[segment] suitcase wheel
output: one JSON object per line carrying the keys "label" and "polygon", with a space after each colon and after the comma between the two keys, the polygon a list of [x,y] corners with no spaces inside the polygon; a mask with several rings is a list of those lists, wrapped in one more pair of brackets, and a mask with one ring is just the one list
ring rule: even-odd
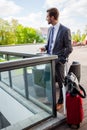
{"label": "suitcase wheel", "polygon": [[68,124],[68,125],[71,129],[72,124]]}
{"label": "suitcase wheel", "polygon": [[80,124],[77,124],[77,128],[80,128]]}
{"label": "suitcase wheel", "polygon": [[80,124],[75,125],[71,124],[68,124],[69,127],[72,128],[76,129],[80,128]]}

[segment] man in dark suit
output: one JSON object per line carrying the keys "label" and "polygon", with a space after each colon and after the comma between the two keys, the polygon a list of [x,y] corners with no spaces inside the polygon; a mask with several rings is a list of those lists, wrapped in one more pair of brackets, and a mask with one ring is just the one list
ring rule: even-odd
{"label": "man in dark suit", "polygon": [[57,8],[51,8],[47,10],[47,15],[46,20],[49,22],[47,23],[52,25],[48,30],[48,40],[47,44],[43,47],[41,49],[42,53],[43,51],[47,51],[48,54],[58,55],[58,59],[55,62],[55,71],[56,69],[55,74],[56,72],[55,76],[56,75],[55,77],[57,82],[58,82],[60,90],[59,93],[59,98],[57,103],[56,108],[58,111],[61,107],[62,109],[63,103],[63,97],[62,88],[64,80],[64,68],[66,60],[69,56],[69,55],[72,51],[71,38],[71,34],[70,29],[69,29],[61,24],[60,24],[58,20],[59,16],[59,12]]}

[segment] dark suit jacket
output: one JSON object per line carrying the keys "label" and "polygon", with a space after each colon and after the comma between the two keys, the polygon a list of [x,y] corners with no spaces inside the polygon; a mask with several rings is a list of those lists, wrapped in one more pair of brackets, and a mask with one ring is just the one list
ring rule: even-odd
{"label": "dark suit jacket", "polygon": [[[69,29],[61,24],[60,25],[56,38],[53,50],[52,54],[57,55],[58,55],[58,59],[64,59],[68,58],[69,55],[72,51],[71,38],[71,34],[70,29]],[[49,36],[51,28],[49,28],[48,33],[48,42],[46,46],[45,46],[48,54],[49,40]]]}

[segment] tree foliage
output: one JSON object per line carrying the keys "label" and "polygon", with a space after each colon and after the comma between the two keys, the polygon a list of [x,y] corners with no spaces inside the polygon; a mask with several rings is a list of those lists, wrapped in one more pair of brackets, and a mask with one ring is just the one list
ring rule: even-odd
{"label": "tree foliage", "polygon": [[[19,24],[17,20],[16,19],[12,19],[11,23],[10,23],[6,20],[4,20],[0,18],[0,45],[13,45],[18,44],[33,43],[43,43],[44,41],[44,39],[39,31],[40,30],[37,30],[33,28],[27,27],[22,26],[24,25]],[[85,38],[87,34],[87,26],[86,24],[85,29],[83,34],[81,34],[80,30],[77,30],[77,32],[72,34],[72,40],[75,42],[80,42],[84,41]]]}
{"label": "tree foliage", "polygon": [[41,35],[39,31],[33,28],[25,27],[23,25],[19,24],[17,20],[13,19],[12,20],[10,24],[8,21],[1,19],[0,20],[0,45],[7,45],[18,44],[31,43],[35,43],[33,42],[38,43],[42,43],[44,40]]}
{"label": "tree foliage", "polygon": [[87,33],[86,32],[87,28],[85,28],[85,30],[83,34],[82,35],[80,30],[77,30],[77,32],[72,34],[72,40],[75,42],[83,42],[85,38]]}

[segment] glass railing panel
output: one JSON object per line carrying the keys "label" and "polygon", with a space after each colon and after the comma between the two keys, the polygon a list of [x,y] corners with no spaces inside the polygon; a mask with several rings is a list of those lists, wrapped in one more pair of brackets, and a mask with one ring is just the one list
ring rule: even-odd
{"label": "glass railing panel", "polygon": [[[28,83],[29,99],[31,99],[32,101],[32,98],[34,102],[35,100],[35,103],[39,104],[40,102],[49,107],[50,109],[51,107],[51,113],[52,111],[52,103],[53,105],[52,100],[52,79],[51,64],[49,63],[47,64],[37,65],[32,67],[28,67],[27,70]],[[36,101],[37,99],[37,103]]]}
{"label": "glass railing panel", "polygon": [[4,62],[7,61],[7,58],[5,54],[0,54],[0,62]]}
{"label": "glass railing panel", "polygon": [[[16,69],[4,72],[1,72],[1,80],[3,84],[3,86],[1,83],[0,86],[2,85],[1,89],[3,93],[2,92],[3,97],[2,99],[4,102],[1,106],[1,108],[5,107],[3,104],[7,104],[7,108],[6,112],[4,109],[2,112],[3,115],[4,113],[6,118],[7,117],[8,123],[10,119],[10,125],[12,125],[24,120],[28,118],[28,120],[32,118],[32,122],[31,124],[31,120],[28,124],[29,125],[31,125],[34,121],[34,123],[47,118],[51,117],[53,114],[53,107],[52,90],[52,76],[51,67],[51,63],[43,63],[45,64],[31,66],[19,69]],[[9,114],[7,115],[5,114],[8,113],[13,113],[14,110],[15,112],[15,120],[13,120],[11,116]],[[21,119],[21,117],[16,119],[16,116],[20,115],[21,112],[23,116]],[[38,121],[34,119],[34,116],[37,116]],[[10,107],[12,108],[11,112],[10,111]],[[12,89],[8,89],[9,86]],[[4,82],[5,83],[5,87],[4,84]],[[5,99],[6,96],[6,100],[3,99]],[[25,113],[26,111],[27,115]],[[9,85],[11,84],[12,86]],[[10,72],[10,76],[9,74]],[[15,107],[15,111],[14,109]],[[31,113],[31,117],[30,115]],[[7,91],[9,92],[6,92]],[[5,97],[4,96],[5,94]],[[11,106],[12,104],[12,107]]]}
{"label": "glass railing panel", "polygon": [[8,85],[9,86],[10,86],[9,77],[9,72],[7,71],[3,72],[1,72],[1,81]]}
{"label": "glass railing panel", "polygon": [[52,107],[53,103],[52,96],[52,76],[51,67],[51,63],[46,63],[44,64],[43,64],[27,67],[19,69],[16,69],[4,72],[1,73],[1,81],[6,84],[20,94],[26,98],[30,100],[36,104],[42,106],[43,109],[47,107],[49,109],[47,109],[52,115]]}
{"label": "glass railing panel", "polygon": [[[24,59],[23,58],[23,56],[16,56],[8,54],[0,54],[0,62],[4,62],[10,60]],[[15,53],[15,55],[16,55],[16,54]]]}
{"label": "glass railing panel", "polygon": [[11,70],[11,74],[12,84],[12,88],[22,95],[25,96],[25,89],[24,76],[23,68],[19,69]]}
{"label": "glass railing panel", "polygon": [[24,77],[23,68],[21,69],[17,69],[9,71],[1,72],[1,81],[10,87],[15,90],[22,95],[25,96],[25,88]]}
{"label": "glass railing panel", "polygon": [[9,60],[13,60],[22,59],[24,58],[20,56],[11,56],[10,54],[9,59]]}

